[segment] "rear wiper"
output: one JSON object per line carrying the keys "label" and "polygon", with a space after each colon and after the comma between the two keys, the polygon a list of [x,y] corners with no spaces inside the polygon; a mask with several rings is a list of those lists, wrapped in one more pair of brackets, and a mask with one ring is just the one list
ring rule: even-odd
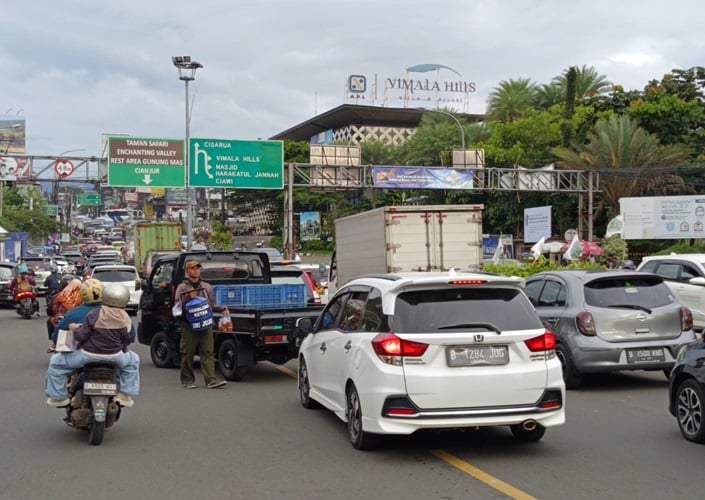
{"label": "rear wiper", "polygon": [[436,329],[439,330],[443,330],[464,328],[469,329],[478,329],[480,328],[493,331],[498,334],[501,334],[501,332],[498,328],[491,324],[485,323],[457,323],[455,324],[450,324],[441,326]]}
{"label": "rear wiper", "polygon": [[643,306],[634,304],[615,304],[613,305],[609,305],[606,307],[611,308],[620,308],[635,309],[642,310],[650,314],[652,313],[652,310]]}

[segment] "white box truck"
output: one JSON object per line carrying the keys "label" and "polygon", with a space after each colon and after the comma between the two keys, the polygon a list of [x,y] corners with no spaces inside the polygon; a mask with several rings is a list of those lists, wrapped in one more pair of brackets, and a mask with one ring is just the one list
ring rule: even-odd
{"label": "white box truck", "polygon": [[482,262],[482,204],[471,205],[386,206],[335,220],[335,236],[336,248],[329,272],[329,294],[333,292],[340,286],[355,276],[367,274],[415,271],[446,271],[452,268],[461,271],[480,270]]}

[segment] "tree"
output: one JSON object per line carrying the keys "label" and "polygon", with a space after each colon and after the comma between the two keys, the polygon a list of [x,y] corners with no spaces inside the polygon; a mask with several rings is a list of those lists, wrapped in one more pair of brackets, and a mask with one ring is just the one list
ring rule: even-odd
{"label": "tree", "polygon": [[486,116],[488,121],[512,122],[522,117],[526,111],[532,109],[535,101],[537,88],[536,84],[529,79],[521,78],[517,80],[512,79],[501,81],[497,87],[493,89],[488,98],[488,104]]}
{"label": "tree", "polygon": [[593,132],[589,134],[587,144],[573,144],[572,149],[561,146],[552,149],[554,154],[572,168],[586,170],[594,170],[602,173],[600,185],[603,201],[615,212],[619,212],[619,198],[640,195],[644,188],[643,180],[645,176],[654,174],[648,167],[662,167],[681,164],[690,154],[690,149],[680,144],[661,146],[657,137],[640,128],[635,121],[628,116],[611,115],[598,121]]}
{"label": "tree", "polygon": [[594,67],[588,67],[584,65],[581,68],[571,67],[564,71],[562,75],[554,78],[553,82],[563,90],[564,94],[568,86],[568,80],[572,70],[575,72],[575,98],[582,99],[595,96],[607,92],[613,85],[608,81],[604,75],[599,75]]}

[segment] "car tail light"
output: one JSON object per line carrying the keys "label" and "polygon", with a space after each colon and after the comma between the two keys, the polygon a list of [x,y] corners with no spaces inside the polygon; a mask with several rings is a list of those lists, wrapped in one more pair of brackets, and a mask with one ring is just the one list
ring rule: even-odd
{"label": "car tail light", "polygon": [[465,279],[461,280],[452,280],[449,284],[456,285],[478,285],[487,283],[487,280],[479,279]]}
{"label": "car tail light", "polygon": [[428,344],[409,341],[402,339],[391,333],[381,333],[371,340],[372,346],[375,352],[382,361],[388,364],[401,366],[403,357],[419,357],[423,355],[428,347]]}
{"label": "car tail light", "polygon": [[596,331],[592,314],[586,311],[581,311],[576,317],[577,325],[579,330],[583,335],[590,336],[596,336]]}
{"label": "car tail light", "polygon": [[692,313],[688,307],[683,306],[681,309],[681,327],[682,331],[690,331],[693,327],[693,318]]}
{"label": "car tail light", "polygon": [[555,336],[553,333],[546,331],[543,335],[533,338],[526,340],[525,343],[531,352],[537,352],[554,350],[556,345],[556,341]]}

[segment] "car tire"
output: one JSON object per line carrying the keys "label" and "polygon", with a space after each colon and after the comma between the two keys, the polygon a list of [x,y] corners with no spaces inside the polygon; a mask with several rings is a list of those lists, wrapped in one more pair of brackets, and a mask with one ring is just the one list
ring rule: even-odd
{"label": "car tire", "polygon": [[346,396],[347,403],[346,412],[348,432],[350,441],[354,448],[361,450],[367,450],[372,449],[377,446],[379,440],[379,436],[374,434],[369,433],[363,430],[362,425],[363,416],[361,402],[356,388],[353,383],[348,389]]}
{"label": "car tire", "polygon": [[174,354],[170,348],[168,338],[165,332],[161,331],[152,337],[150,344],[150,356],[153,363],[157,368],[172,368],[174,365],[173,358],[174,360]]}
{"label": "car tire", "polygon": [[701,443],[705,443],[705,403],[705,399],[702,389],[696,381],[691,379],[687,379],[678,386],[675,397],[676,416],[680,430],[685,439],[692,442]]}
{"label": "car tire", "polygon": [[248,370],[248,365],[244,365],[240,363],[240,357],[244,355],[238,348],[238,344],[234,338],[226,338],[221,344],[218,350],[218,365],[223,376],[226,380],[233,381],[242,381]]}
{"label": "car tire", "polygon": [[521,424],[510,425],[510,430],[516,439],[526,442],[537,442],[542,439],[545,433],[546,429],[543,425],[537,424],[534,428],[530,430],[526,430]]}
{"label": "car tire", "polygon": [[316,401],[310,397],[310,381],[307,366],[303,356],[299,359],[298,374],[298,386],[300,398],[300,401],[303,407],[307,409],[313,409],[320,408],[321,405]]}
{"label": "car tire", "polygon": [[563,374],[563,379],[567,389],[576,389],[581,386],[583,378],[582,374],[578,371],[567,348],[564,344],[560,343],[556,345],[556,354],[561,363]]}

